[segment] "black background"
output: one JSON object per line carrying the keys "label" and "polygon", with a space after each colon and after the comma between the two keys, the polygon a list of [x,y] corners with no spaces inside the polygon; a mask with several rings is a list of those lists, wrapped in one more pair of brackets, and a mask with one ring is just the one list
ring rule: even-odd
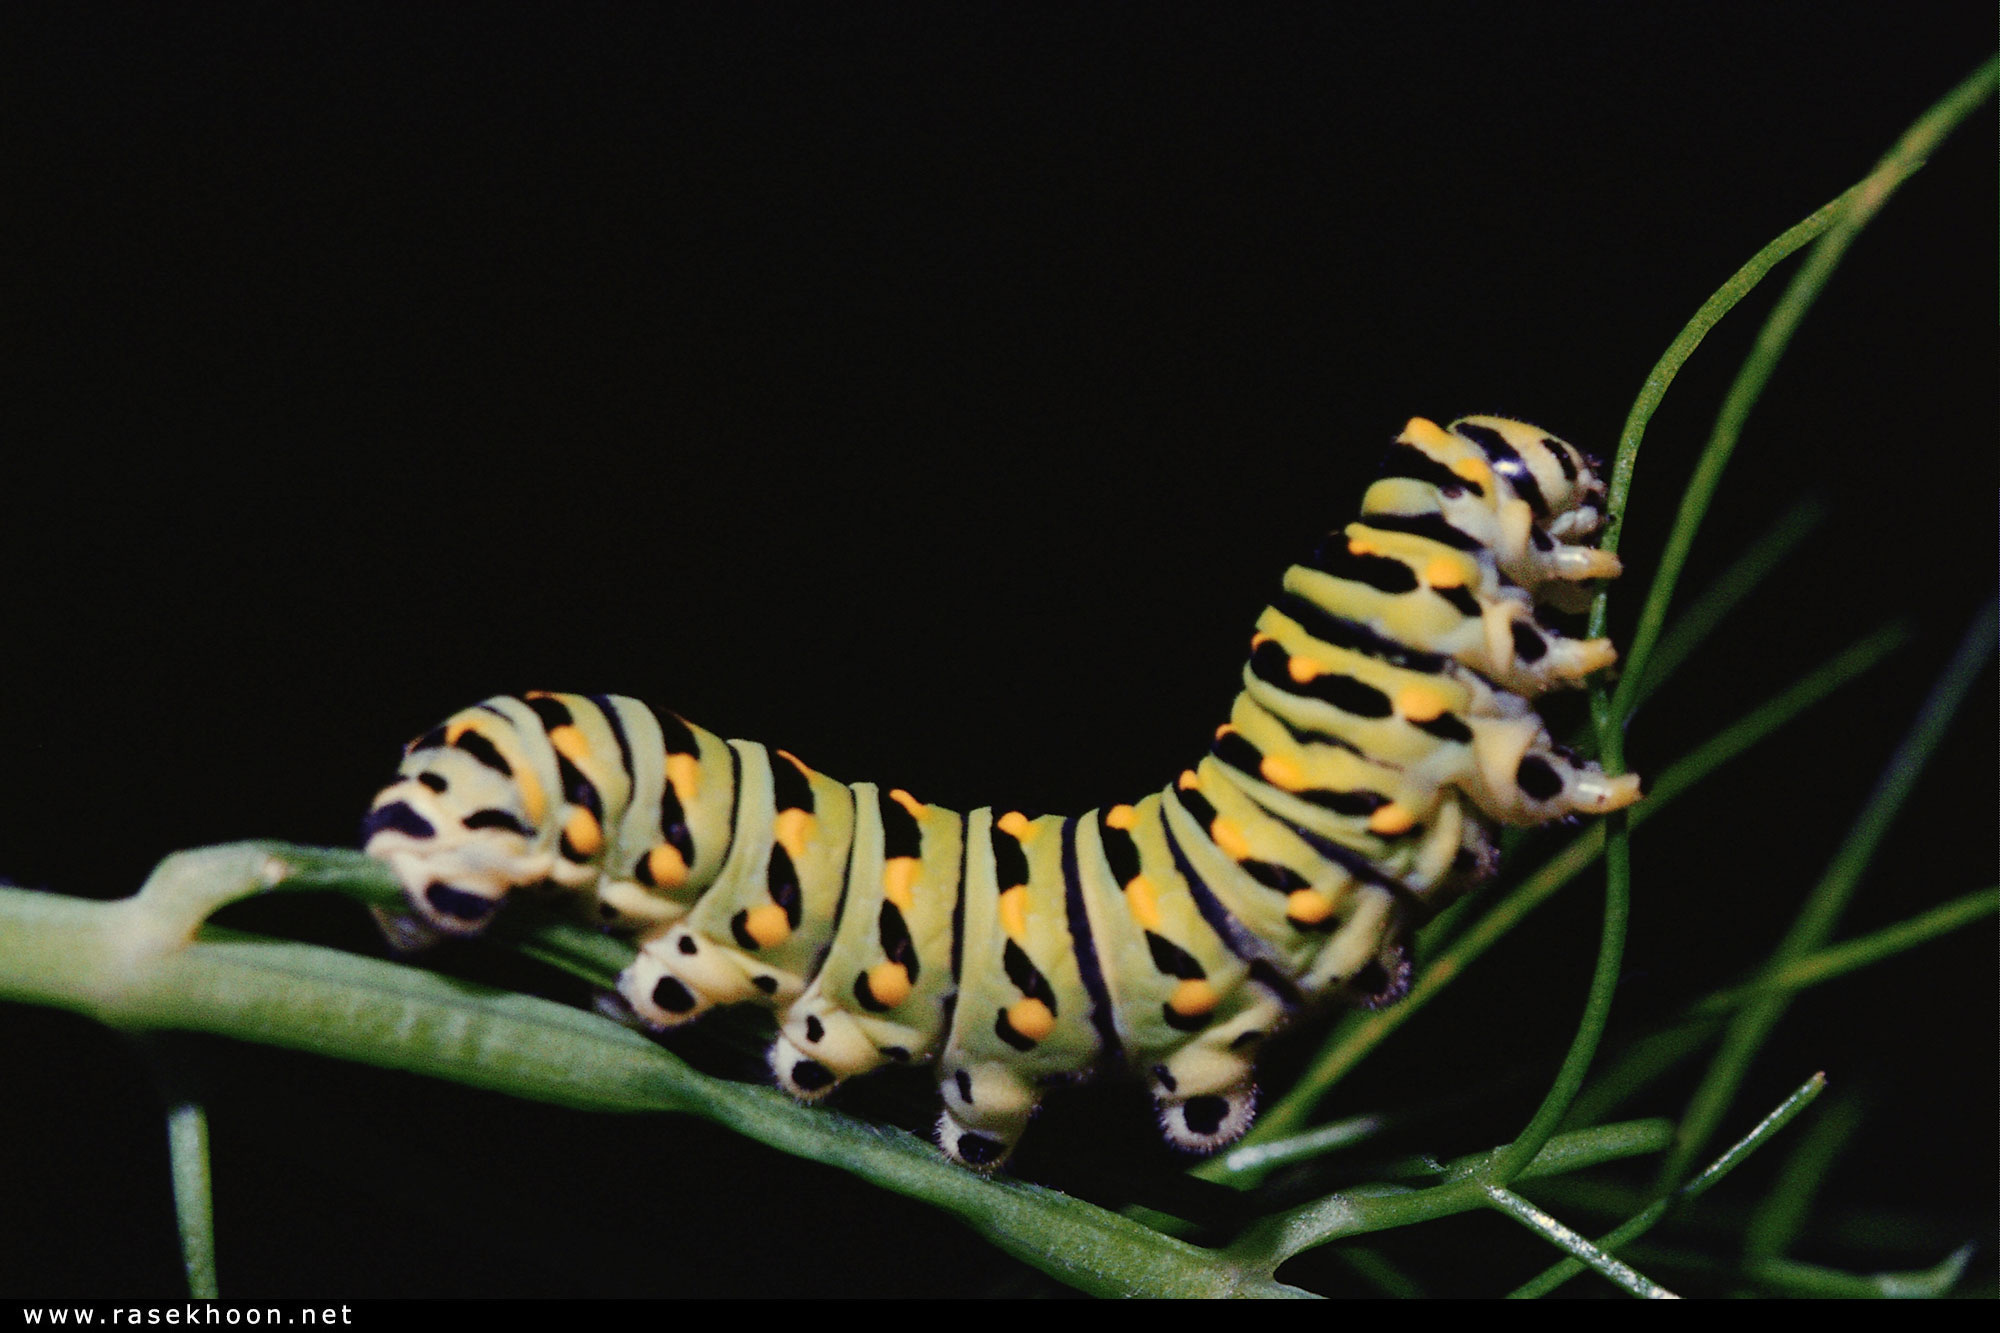
{"label": "black background", "polygon": [[[121,896],[169,849],[256,835],[344,845],[402,741],[468,701],[519,688],[622,691],[942,803],[1073,810],[1151,789],[1199,752],[1234,688],[1245,633],[1284,564],[1352,511],[1379,448],[1410,414],[1512,413],[1607,453],[1647,369],[1700,301],[1760,245],[1859,178],[1910,121],[1992,49],[1989,6],[1636,7],[771,7],[9,7],[0,53],[3,118],[26,138],[5,184],[7,709],[0,874],[69,893]],[[1799,497],[1826,500],[1830,521],[1632,729],[1631,760],[1651,772],[1855,638],[1895,616],[1914,631],[1905,650],[1641,833],[1622,1032],[1734,977],[1782,932],[1994,577],[1994,218],[1990,103],[1914,178],[1852,250],[1758,407],[1683,587],[1696,590]],[[210,1081],[226,1295],[989,1293],[1040,1288],[938,1214],[695,1123],[581,1116],[285,1053],[192,1041]],[[1732,1136],[1818,1067],[1869,1108],[1828,1197],[1942,1219],[1947,1240],[1891,1256],[1915,1267],[1990,1229],[1994,1173],[1993,936],[1986,924],[1801,1001],[1748,1085]],[[122,1041],[78,1018],[6,1009],[0,1292],[171,1296],[179,1288],[163,1150],[145,1068]],[[1336,1112],[1417,1103],[1524,1075],[1413,1145],[1446,1156],[1507,1138],[1561,1054],[1595,946],[1594,902],[1573,892],[1342,1087]],[[1995,879],[1992,678],[1985,679],[1861,889],[1841,933],[1881,926]],[[1655,419],[1630,515],[1613,632],[1622,642],[1713,409],[1777,290],[1774,283],[1710,338]],[[1172,1173],[1135,1092],[1111,1086],[1056,1098],[1019,1170],[1114,1204]],[[1485,1217],[1412,1235],[1402,1261],[1443,1292],[1505,1290],[1546,1260],[1507,1223]],[[354,910],[293,904],[256,924],[374,949]],[[865,1113],[923,1123],[920,1089],[861,1095]],[[1737,1178],[1743,1200],[1779,1166],[1778,1149]]]}

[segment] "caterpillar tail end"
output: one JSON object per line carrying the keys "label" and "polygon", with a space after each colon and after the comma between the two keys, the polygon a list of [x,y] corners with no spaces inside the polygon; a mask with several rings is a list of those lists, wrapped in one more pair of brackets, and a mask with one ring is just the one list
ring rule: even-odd
{"label": "caterpillar tail end", "polygon": [[444,938],[444,934],[418,915],[389,908],[376,906],[368,908],[390,949],[396,955],[406,955],[421,952],[434,946]]}
{"label": "caterpillar tail end", "polygon": [[592,1007],[594,1012],[620,1025],[642,1033],[649,1033],[656,1030],[635,1012],[628,1001],[617,990],[601,990],[594,991],[592,998]]}

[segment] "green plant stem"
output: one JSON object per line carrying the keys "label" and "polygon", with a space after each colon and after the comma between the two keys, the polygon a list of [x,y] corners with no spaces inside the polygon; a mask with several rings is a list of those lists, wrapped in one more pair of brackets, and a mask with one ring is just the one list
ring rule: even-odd
{"label": "green plant stem", "polygon": [[[1339,1192],[1256,1222],[1224,1251],[1250,1271],[1271,1272],[1288,1258],[1334,1239],[1407,1225],[1492,1205],[1480,1175],[1489,1169],[1500,1149],[1458,1161],[1440,1169],[1441,1183],[1418,1188],[1379,1184]],[[1671,1127],[1664,1122],[1648,1120],[1595,1128],[1553,1138],[1520,1175],[1520,1180],[1565,1173],[1610,1161],[1657,1152],[1670,1140]]]}
{"label": "green plant stem", "polygon": [[1851,1091],[1832,1099],[1806,1130],[1778,1172],[1776,1181],[1752,1217],[1744,1239],[1743,1256],[1746,1266],[1781,1257],[1800,1233],[1827,1174],[1859,1128],[1862,1119],[1860,1098]]}
{"label": "green plant stem", "polygon": [[209,1158],[209,1134],[204,1106],[199,1101],[178,1101],[168,1108],[169,1157],[178,1226],[190,1295],[197,1299],[216,1299],[219,1294],[216,1267]]}
{"label": "green plant stem", "polygon": [[[1607,486],[1607,521],[1599,543],[1604,550],[1617,552],[1622,538],[1622,522],[1645,432],[1676,376],[1711,331],[1779,263],[1828,231],[1865,187],[1857,184],[1762,247],[1700,306],[1647,375],[1622,427]],[[1593,602],[1588,631],[1593,638],[1605,634],[1607,597],[1602,594]],[[1644,674],[1632,668],[1629,657],[1624,675],[1630,680]]]}
{"label": "green plant stem", "polygon": [[1599,949],[1586,1002],[1578,1027],[1552,1086],[1520,1135],[1494,1161],[1484,1179],[1497,1206],[1521,1217],[1505,1188],[1557,1129],[1583,1083],[1608,1022],[1612,1000],[1620,972],[1629,917],[1630,860],[1623,812],[1608,823],[1604,836],[1607,871],[1604,910]]}
{"label": "green plant stem", "polygon": [[1968,894],[1905,921],[1812,954],[1785,965],[1756,982],[1716,992],[1693,1004],[1674,1024],[1635,1042],[1580,1094],[1569,1112],[1571,1127],[1599,1122],[1626,1100],[1699,1052],[1729,1013],[1772,994],[1800,992],[1878,962],[2000,911],[2000,886]]}
{"label": "green plant stem", "polygon": [[630,940],[605,934],[571,922],[539,916],[501,914],[490,933],[496,941],[600,988],[611,988],[638,952]]}
{"label": "green plant stem", "polygon": [[[1624,673],[1614,698],[1613,714],[1622,719],[1631,715],[1678,580],[1742,429],[1800,323],[1857,235],[1943,138],[1992,93],[2000,74],[2000,56],[1988,61],[1917,120],[1869,175],[1828,207],[1819,212],[1770,245],[1711,300],[1714,304],[1767,255],[1817,221],[1824,232],[1762,327],[1753,348],[1728,391],[1681,503],[1624,657]],[[1657,385],[1650,376],[1627,422],[1610,484],[1610,499],[1616,503],[1629,487],[1639,438],[1672,375]],[[1600,633],[1605,600],[1601,595],[1593,608],[1592,633]],[[1689,335],[1686,330],[1661,363],[1679,366],[1675,351]],[[1715,311],[1715,319],[1740,297],[1740,292]],[[1615,549],[1616,530],[1606,534],[1607,549]],[[1761,270],[1748,280],[1754,286]]]}
{"label": "green plant stem", "polygon": [[1278,1167],[1305,1161],[1364,1142],[1380,1134],[1387,1123],[1382,1116],[1368,1115],[1355,1117],[1315,1127],[1302,1133],[1263,1143],[1236,1146],[1219,1155],[1213,1162],[1221,1173],[1260,1175]]}
{"label": "green plant stem", "polygon": [[[1897,1210],[1844,1208],[1833,1212],[1816,1210],[1809,1220],[1809,1232],[1815,1241],[1850,1249],[1901,1254],[1927,1254],[1947,1252],[1963,1239],[1963,1228],[1939,1217]],[[1624,1221],[1658,1201],[1649,1189],[1600,1178],[1570,1176],[1539,1181],[1526,1192],[1533,1198],[1572,1212]],[[1722,1250],[1740,1243],[1754,1213],[1754,1205],[1709,1196],[1699,1210],[1675,1210],[1662,1222]]]}
{"label": "green plant stem", "polygon": [[1417,1282],[1373,1247],[1350,1243],[1335,1252],[1336,1257],[1360,1277],[1388,1297],[1403,1300],[1424,1298],[1425,1292]]}
{"label": "green plant stem", "polygon": [[194,1299],[217,1299],[218,1291],[212,1198],[209,1133],[205,1107],[183,1051],[169,1038],[153,1037],[140,1041],[161,1092],[166,1118],[169,1165],[178,1232],[189,1293]]}
{"label": "green plant stem", "polygon": [[[1951,720],[1994,650],[1994,637],[2000,630],[2000,611],[1990,602],[1979,612],[1921,709],[1916,722],[1883,771],[1862,812],[1772,957],[1766,971],[1771,976],[1823,946],[1881,841],[1948,728]],[[1746,1006],[1731,1020],[1719,1050],[1687,1107],[1676,1146],[1663,1166],[1660,1181],[1664,1187],[1676,1183],[1712,1136],[1729,1107],[1755,1055],[1790,1004],[1790,994],[1781,991]]]}
{"label": "green plant stem", "polygon": [[1763,1294],[1824,1299],[1924,1299],[1949,1295],[1977,1247],[1968,1243],[1928,1270],[1859,1274],[1796,1261],[1769,1260],[1749,1265],[1736,1265],[1718,1261],[1710,1255],[1663,1249],[1634,1247],[1634,1258],[1642,1258],[1650,1267],[1678,1269],[1703,1278],[1747,1283]]}
{"label": "green plant stem", "polygon": [[2000,911],[2000,885],[1965,895],[1903,921],[1786,963],[1757,982],[1712,994],[1691,1007],[1690,1017],[1707,1017],[1737,1009],[1771,993],[1796,993],[1866,967]]}
{"label": "green plant stem", "polygon": [[356,854],[270,844],[233,844],[169,856],[135,897],[103,903],[0,887],[0,998],[67,1008],[131,1031],[198,1030],[410,1071],[560,1105],[600,1111],[678,1111],[703,1116],[789,1153],[827,1163],[950,1212],[1003,1250],[1080,1289],[1102,1295],[1304,1295],[1227,1259],[1080,1201],[1012,1180],[979,1178],[910,1135],[859,1122],[834,1111],[803,1109],[776,1090],[703,1077],[647,1039],[593,1014],[388,963],[309,946],[222,932],[201,933],[201,922],[218,906],[253,893],[306,882],[372,895],[388,872]]}
{"label": "green plant stem", "polygon": [[1489,1185],[1486,1194],[1492,1206],[1570,1253],[1574,1261],[1586,1265],[1631,1294],[1650,1299],[1677,1298],[1673,1292],[1654,1282],[1564,1225],[1529,1201],[1504,1189]]}
{"label": "green plant stem", "polygon": [[[1156,1295],[1300,1294],[1269,1277],[1288,1250],[1246,1264],[1247,1248],[1219,1252],[1188,1245],[1083,1202],[1015,1181],[983,1179],[954,1165],[909,1135],[857,1122],[831,1111],[803,1111],[777,1091],[702,1077],[644,1038],[595,1016],[526,996],[496,992],[385,962],[225,932],[199,937],[200,922],[218,905],[298,877],[322,883],[381,872],[337,853],[240,843],[170,856],[134,898],[106,903],[0,888],[0,997],[68,1007],[133,1031],[196,1029],[400,1068],[560,1104],[599,1110],[679,1110],[718,1120],[787,1152],[832,1164],[950,1211],[1008,1252],[1088,1292]],[[1482,1204],[1478,1183],[1465,1179],[1411,1199],[1363,1190],[1320,1204],[1321,1217],[1291,1230],[1290,1241],[1310,1245],[1312,1235],[1351,1234]],[[1660,1121],[1566,1135],[1548,1144],[1526,1175],[1548,1174],[1662,1148],[1672,1129]],[[1452,1168],[1465,1174],[1490,1163],[1490,1154]]]}
{"label": "green plant stem", "polygon": [[[1657,1198],[1625,1223],[1596,1241],[1598,1250],[1609,1253],[1619,1251],[1645,1233],[1677,1205],[1689,1202],[1708,1191],[1760,1146],[1771,1139],[1821,1095],[1826,1085],[1824,1074],[1815,1074],[1748,1134],[1681,1189]],[[1510,1294],[1516,1297],[1544,1296],[1584,1270],[1584,1262],[1576,1257],[1557,1263]]]}

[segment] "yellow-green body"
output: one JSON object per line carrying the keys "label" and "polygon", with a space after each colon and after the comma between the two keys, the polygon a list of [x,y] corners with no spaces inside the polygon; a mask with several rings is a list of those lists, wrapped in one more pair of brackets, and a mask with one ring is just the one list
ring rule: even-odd
{"label": "yellow-green body", "polygon": [[1406,930],[1448,893],[1491,869],[1488,821],[1528,823],[1616,808],[1638,798],[1636,778],[1611,779],[1553,746],[1529,700],[1612,661],[1608,642],[1570,640],[1539,620],[1538,605],[1576,606],[1585,581],[1617,574],[1616,558],[1577,543],[1595,531],[1601,486],[1575,449],[1518,422],[1470,417],[1446,431],[1418,418],[1400,436],[1358,519],[1284,577],[1284,592],[1258,622],[1243,687],[1210,752],[1163,790],[1074,818],[977,809],[964,816],[867,783],[843,784],[753,742],[728,741],[625,697],[539,694],[487,700],[416,741],[364,826],[368,849],[398,869],[421,927],[448,934],[477,932],[511,890],[547,889],[640,945],[619,992],[639,1021],[659,1028],[690,1021],[717,1004],[759,1002],[780,1011],[771,1064],[782,1086],[808,1099],[885,1063],[935,1063],[944,1107],[938,1139],[960,1161],[989,1168],[1011,1152],[1046,1084],[1120,1065],[1150,1080],[1169,1139],[1197,1151],[1229,1143],[1250,1124],[1256,1047],[1300,1009],[1334,996],[1383,1004],[1407,987]]}

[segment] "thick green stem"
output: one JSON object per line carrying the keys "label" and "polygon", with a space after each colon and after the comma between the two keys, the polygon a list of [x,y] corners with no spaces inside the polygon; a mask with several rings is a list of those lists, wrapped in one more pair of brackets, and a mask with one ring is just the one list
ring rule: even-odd
{"label": "thick green stem", "polygon": [[1084,1202],[1014,1181],[984,1179],[946,1161],[928,1143],[826,1110],[802,1108],[776,1090],[703,1077],[648,1040],[597,1015],[392,964],[305,945],[201,930],[206,914],[229,901],[302,879],[371,891],[380,868],[349,853],[239,843],[177,854],[163,863],[136,897],[105,903],[0,887],[0,998],[67,1008],[131,1031],[198,1030],[414,1072],[550,1103],[598,1111],[679,1111],[700,1115],[789,1153],[834,1165],[950,1212],[1003,1250],[1080,1289],[1104,1295],[1304,1295],[1257,1272]]}

